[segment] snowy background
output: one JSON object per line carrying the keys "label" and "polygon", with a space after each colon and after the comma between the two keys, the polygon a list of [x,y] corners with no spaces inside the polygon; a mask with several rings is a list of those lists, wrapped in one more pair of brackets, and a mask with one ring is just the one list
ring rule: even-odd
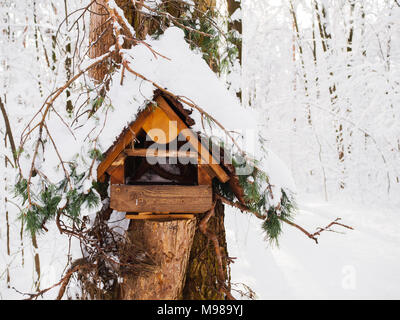
{"label": "snowy background", "polygon": [[[318,245],[290,226],[285,226],[279,248],[266,247],[256,219],[228,209],[227,220],[230,255],[239,257],[232,268],[234,281],[248,283],[262,299],[400,299],[400,267],[400,183],[400,143],[400,7],[389,1],[357,1],[353,11],[347,1],[318,1],[319,9],[324,4],[327,12],[327,30],[332,36],[326,43],[330,50],[323,52],[314,8],[307,1],[245,1],[243,18],[244,28],[244,57],[243,80],[245,102],[264,111],[265,126],[264,135],[268,144],[285,162],[292,172],[299,192],[296,222],[310,230],[324,226],[339,216],[343,222],[354,227],[354,231],[338,228],[334,229],[345,234],[329,232],[320,236]],[[343,162],[338,161],[335,123],[342,123],[344,152]],[[332,106],[329,91],[330,83],[336,83],[338,94],[335,110]],[[299,35],[295,32],[289,4],[294,3],[299,27]],[[349,31],[353,27],[352,51],[347,51]],[[313,54],[314,38],[316,42],[316,65]],[[299,51],[299,45],[303,50],[304,67]],[[311,116],[312,125],[308,123],[308,109]]]}
{"label": "snowy background", "polygon": [[[242,3],[244,53],[242,77],[243,106],[257,111],[266,145],[281,158],[292,172],[298,190],[296,222],[312,231],[341,216],[343,222],[354,227],[354,231],[334,227],[340,233],[326,232],[320,236],[318,245],[291,226],[285,226],[279,247],[271,247],[264,239],[259,219],[226,207],[226,224],[229,255],[237,258],[232,266],[232,282],[249,284],[259,299],[400,299],[400,140],[400,8],[392,1],[360,1],[354,8],[341,1],[318,1],[327,8],[326,31],[332,36],[324,41],[319,34],[315,9],[304,1],[293,1],[300,31],[295,32],[289,1],[247,1]],[[12,127],[15,141],[19,144],[21,134],[48,94],[68,79],[65,57],[79,60],[80,55],[68,52],[65,46],[71,39],[84,39],[82,34],[69,29],[73,20],[65,21],[58,37],[64,40],[54,45],[52,38],[64,17],[64,1],[25,2],[0,0],[0,97],[5,104]],[[0,299],[20,299],[25,297],[19,292],[34,292],[38,285],[43,289],[57,282],[69,262],[81,254],[77,242],[59,234],[54,224],[48,222],[49,231],[38,236],[36,249],[24,230],[18,217],[20,203],[12,196],[17,174],[6,158],[13,159],[8,144],[6,149],[4,122],[1,118],[0,184]],[[88,150],[75,141],[54,114],[48,123],[70,158],[78,151],[84,154]],[[51,169],[58,160],[50,148],[39,157],[49,166],[52,178],[57,179],[63,172]],[[61,99],[55,107],[65,119],[72,119],[65,111],[65,99]],[[168,79],[156,74],[149,67],[140,70],[168,85]],[[101,117],[81,129],[80,139],[101,121]],[[82,7],[86,1],[70,1],[69,11]],[[30,170],[29,152],[23,157],[22,170]],[[56,298],[58,289],[47,292],[44,299]],[[333,104],[329,90],[334,83],[337,95]],[[113,131],[105,131],[104,141],[115,136]],[[349,52],[348,36],[352,28],[353,38]],[[130,120],[114,117],[112,123]],[[159,49],[168,49],[160,38]],[[121,92],[115,89],[110,95],[120,96]],[[27,141],[26,149],[32,148],[33,141]],[[150,91],[140,83],[141,92]],[[337,140],[339,125],[342,139]],[[226,121],[233,123],[239,119],[233,118]],[[171,46],[171,56],[177,47]]]}

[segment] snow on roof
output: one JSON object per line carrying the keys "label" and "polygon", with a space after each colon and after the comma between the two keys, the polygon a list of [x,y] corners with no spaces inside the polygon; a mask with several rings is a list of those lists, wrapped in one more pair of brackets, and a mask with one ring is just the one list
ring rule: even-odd
{"label": "snow on roof", "polygon": [[[170,27],[156,40],[149,37],[145,40],[153,49],[168,59],[156,55],[144,45],[139,45],[123,51],[124,57],[128,59],[130,68],[177,96],[181,96],[199,106],[224,126],[239,144],[240,148],[261,161],[260,166],[269,175],[271,184],[280,192],[280,187],[294,191],[294,184],[289,171],[283,163],[271,152],[263,152],[258,137],[259,127],[257,122],[261,119],[253,109],[242,107],[240,102],[235,95],[227,90],[223,81],[218,78],[203,59],[201,53],[192,51],[184,39],[184,34],[182,30],[175,27]],[[92,142],[97,139],[96,147],[103,152],[108,149],[126,126],[136,119],[136,115],[153,99],[155,88],[153,84],[125,71],[122,86],[121,81],[122,70],[118,69],[113,75],[107,98],[97,112],[91,118],[81,117],[70,129],[64,126],[55,114],[47,123],[55,141],[63,145],[63,157],[65,161],[76,158],[76,154],[80,154],[79,161],[88,165],[87,154],[94,146],[87,142]],[[209,125],[207,121],[202,121],[200,113],[195,110],[190,117],[196,121],[192,129],[203,133],[208,136],[217,136],[225,141],[225,145],[237,150],[221,129],[214,125]],[[58,163],[57,156],[46,151],[46,167],[56,167]],[[63,172],[59,169],[49,175],[55,179],[63,177]],[[91,91],[92,100],[98,98],[95,91]],[[99,161],[92,168],[95,173]],[[189,107],[184,104],[185,109]]]}
{"label": "snow on roof", "polygon": [[[184,33],[180,28],[170,27],[156,40],[149,37],[145,40],[154,50],[167,58],[155,54],[144,45],[138,45],[130,49],[123,50],[124,56],[128,59],[130,68],[172,93],[196,104],[217,120],[238,140],[244,134],[253,138],[243,139],[240,144],[244,150],[250,147],[249,154],[255,154],[258,149],[252,142],[256,141],[257,123],[260,118],[253,109],[243,108],[234,93],[227,90],[223,81],[218,78],[203,59],[201,53],[193,52],[184,39]],[[118,112],[109,112],[107,122],[113,126],[102,133],[101,144],[105,149],[112,143],[123,127],[133,120],[139,109],[152,99],[155,87],[150,83],[126,71],[123,86],[120,85],[120,73],[115,74],[108,94],[114,106]],[[195,111],[191,116],[196,122],[192,129],[203,133],[209,136],[217,136],[229,143],[221,129],[216,126],[203,125],[208,121],[202,121],[200,113]]]}
{"label": "snow on roof", "polygon": [[[169,59],[156,55],[143,45],[138,45],[130,49],[124,50],[124,55],[129,58],[130,67],[137,72],[178,96],[184,97],[199,106],[216,119],[228,130],[237,132],[247,128],[254,129],[258,118],[252,109],[244,109],[235,95],[227,90],[224,84],[214,73],[202,58],[200,53],[193,52],[184,39],[184,34],[182,30],[176,27],[170,27],[156,40],[149,37],[145,40],[154,50]],[[139,107],[152,98],[154,89],[152,84],[126,72],[123,86],[120,86],[120,74],[116,75],[108,95],[118,108],[130,108],[130,114],[134,115]],[[204,132],[200,113],[194,112],[192,116],[196,123],[193,130]],[[112,116],[114,123],[126,124],[128,115],[118,111],[118,115]]]}
{"label": "snow on roof", "polygon": [[[177,95],[186,97],[193,101],[203,109],[221,122],[227,129],[236,130],[245,127],[253,127],[256,122],[253,113],[248,109],[243,108],[234,94],[226,90],[224,83],[221,81],[202,58],[200,54],[190,50],[189,44],[184,39],[184,34],[182,30],[176,27],[171,27],[165,31],[159,40],[147,40],[154,50],[169,58],[170,60],[160,57],[155,57],[151,51],[144,46],[136,46],[126,52],[132,57],[131,65],[134,70],[144,75],[145,77],[154,81],[161,86]],[[196,120],[200,120],[200,114]],[[202,121],[196,121],[199,125]]]}
{"label": "snow on roof", "polygon": [[[290,172],[278,157],[271,151],[263,152],[258,140],[259,121],[260,117],[254,109],[244,108],[234,93],[227,90],[224,83],[210,68],[202,57],[201,53],[192,51],[184,38],[184,32],[176,27],[170,27],[157,39],[147,38],[146,42],[159,55],[155,54],[144,45],[137,45],[130,49],[123,50],[124,57],[128,59],[130,67],[136,72],[177,96],[184,98],[199,106],[219,122],[235,137],[241,149],[257,159],[263,159],[259,166],[270,176],[270,182],[278,189],[282,188],[294,191],[295,187]],[[139,109],[152,99],[155,87],[151,83],[125,71],[124,84],[120,85],[120,73],[115,74],[108,94],[116,111],[108,113],[108,128],[101,134],[101,144],[105,149],[109,147],[125,126],[134,119]],[[236,149],[221,129],[214,125],[204,125],[201,114],[195,110],[190,116],[196,121],[192,129],[203,133],[209,136],[216,136],[224,140],[226,145]]]}

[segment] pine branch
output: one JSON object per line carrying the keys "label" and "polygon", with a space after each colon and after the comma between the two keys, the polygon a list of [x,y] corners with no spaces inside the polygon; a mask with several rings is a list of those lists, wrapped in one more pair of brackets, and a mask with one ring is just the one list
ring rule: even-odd
{"label": "pine branch", "polygon": [[[27,191],[29,207],[33,205],[31,198],[31,192],[30,187],[31,179],[35,170],[35,161],[38,154],[40,144],[43,144],[42,140],[43,128],[46,129],[46,125],[45,120],[48,113],[53,104],[60,95],[74,82],[84,74],[108,58],[112,54],[109,52],[101,57],[84,69],[79,72],[62,86],[57,89],[47,97],[43,105],[30,121],[24,130],[21,136],[21,144],[20,148],[22,149],[23,146],[30,133],[37,128],[39,128],[39,137],[37,140],[33,155],[32,156],[32,161],[29,176],[28,178]],[[24,134],[24,133],[28,128],[33,121],[39,114],[42,114],[40,121],[28,132]],[[17,158],[16,158],[18,163],[18,156]]]}
{"label": "pine branch", "polygon": [[[334,225],[338,225],[344,227],[348,229],[354,230],[353,227],[337,222],[342,218],[337,218],[333,221],[323,228],[319,227],[317,232],[313,233],[308,232],[306,229],[295,223],[281,216],[276,216],[279,220],[296,228],[305,234],[309,238],[313,240],[318,244],[318,236],[324,231],[333,231],[328,228]],[[220,200],[224,203],[233,207],[237,208],[242,211],[245,211],[251,213],[257,217],[257,218],[265,221],[268,217],[267,215],[263,215],[249,208],[245,205],[241,203],[232,201],[220,195],[215,194],[215,198]]]}
{"label": "pine branch", "polygon": [[263,215],[255,211],[251,210],[246,206],[243,204],[239,202],[234,202],[218,194],[215,194],[215,198],[220,200],[224,203],[231,206],[236,208],[242,211],[245,211],[251,213],[257,217],[259,219],[264,220],[268,217],[265,215]]}

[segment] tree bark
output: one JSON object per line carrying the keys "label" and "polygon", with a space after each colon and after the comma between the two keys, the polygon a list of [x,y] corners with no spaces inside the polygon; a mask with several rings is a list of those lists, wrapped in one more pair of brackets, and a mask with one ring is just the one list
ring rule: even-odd
{"label": "tree bark", "polygon": [[[236,19],[238,20],[230,21],[228,23],[228,31],[235,31],[240,35],[239,37],[234,39],[232,43],[235,45],[238,51],[238,60],[240,64],[241,67],[242,65],[242,34],[243,30],[242,25],[242,19]],[[235,0],[226,0],[228,15],[231,18],[234,13],[238,10],[242,10],[241,5],[241,1]],[[240,91],[236,92],[236,96],[242,101],[242,91],[240,88]]]}
{"label": "tree bark", "polygon": [[153,272],[137,276],[131,276],[127,275],[121,285],[121,298],[125,300],[160,300],[164,299],[171,300],[181,299],[183,286],[185,282],[185,277],[196,226],[195,219],[190,220],[155,221],[141,220],[131,221],[128,232],[128,236],[132,242],[139,242],[154,261],[157,267]]}
{"label": "tree bark", "polygon": [[[228,16],[230,17],[234,14],[236,10],[241,10],[241,2],[236,0],[227,0],[227,4]],[[242,19],[238,20],[236,20],[228,22],[228,31],[235,30],[242,36]],[[241,65],[242,63],[242,39],[238,39],[234,44],[235,44],[238,50],[238,58]]]}
{"label": "tree bark", "polygon": [[[218,280],[219,267],[214,245],[197,227],[190,255],[189,265],[187,270],[185,287],[183,293],[183,299],[188,300],[222,300],[226,299],[226,295],[218,285],[219,279]],[[217,236],[221,252],[223,269],[222,271],[225,277],[225,285],[230,290],[230,274],[227,247],[224,223],[224,206],[218,199],[215,209],[215,215],[208,221],[207,230],[213,233]],[[198,216],[198,223],[199,223],[205,214]]]}
{"label": "tree bark", "polygon": [[[109,17],[108,11],[105,7],[106,0],[98,0],[93,3],[90,9],[91,11],[90,20],[89,47],[89,57],[93,59],[101,56],[108,52],[110,47],[116,42],[113,36],[111,23],[108,21]],[[99,83],[101,83],[110,70],[110,64],[108,61],[104,61],[89,71],[89,76]]]}

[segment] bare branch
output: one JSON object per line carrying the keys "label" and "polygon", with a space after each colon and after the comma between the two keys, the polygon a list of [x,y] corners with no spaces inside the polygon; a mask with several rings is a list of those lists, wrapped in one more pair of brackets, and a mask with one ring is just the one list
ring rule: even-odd
{"label": "bare branch", "polygon": [[22,293],[25,295],[29,295],[30,297],[25,300],[31,300],[36,299],[40,296],[52,289],[60,285],[62,285],[62,286],[59,293],[57,297],[57,301],[61,299],[64,293],[66,287],[73,273],[81,269],[86,269],[91,267],[93,267],[87,264],[85,265],[79,265],[75,266],[68,271],[64,277],[62,277],[60,281],[51,286],[47,288],[42,290],[35,294],[26,293]]}
{"label": "bare branch", "polygon": [[[332,222],[323,228],[317,228],[318,230],[317,232],[313,233],[308,232],[308,231],[299,225],[280,216],[277,216],[279,220],[288,224],[296,228],[305,234],[309,238],[313,240],[318,244],[318,236],[324,231],[333,231],[329,228],[334,225],[338,225],[344,227],[348,229],[354,230],[354,228],[338,222],[342,218],[337,218]],[[233,207],[237,208],[242,211],[245,211],[251,213],[261,220],[267,219],[268,215],[263,215],[250,209],[245,205],[239,202],[234,202],[220,195],[216,194],[215,197],[220,200],[224,203]]]}
{"label": "bare branch", "polygon": [[10,143],[12,154],[13,154],[14,162],[15,166],[17,163],[17,152],[14,140],[8,116],[6,111],[5,106],[0,96],[0,108],[3,115],[4,120],[6,129],[6,135],[8,138]]}

